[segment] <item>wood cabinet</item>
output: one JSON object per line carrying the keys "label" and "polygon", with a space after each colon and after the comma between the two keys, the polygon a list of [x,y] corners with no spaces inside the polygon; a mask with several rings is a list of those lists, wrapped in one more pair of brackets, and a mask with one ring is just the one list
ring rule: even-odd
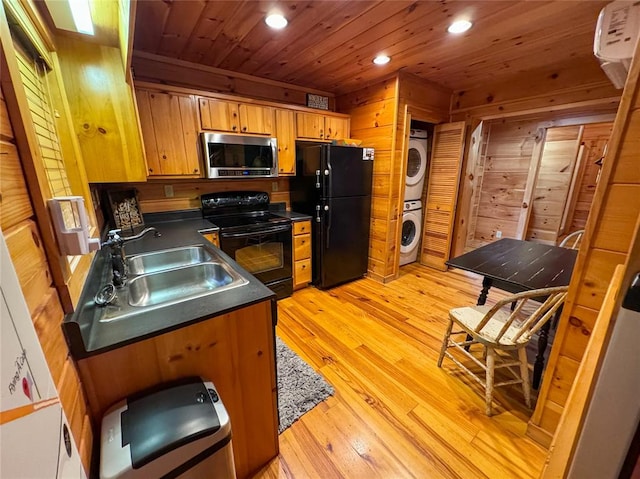
{"label": "wood cabinet", "polygon": [[219,233],[217,232],[213,232],[211,233],[202,233],[202,235],[205,239],[219,248],[220,247],[219,238]]}
{"label": "wood cabinet", "polygon": [[237,133],[241,133],[267,135],[272,135],[274,131],[273,122],[273,108],[260,105],[239,103],[230,101],[206,98],[199,98],[198,103],[200,114],[200,125],[203,130],[210,130]]}
{"label": "wood cabinet", "polygon": [[312,113],[296,112],[296,134],[298,139],[327,140],[340,139],[349,137],[349,118],[318,114]]}
{"label": "wood cabinet", "polygon": [[88,396],[94,423],[99,424],[104,413],[109,406],[134,393],[165,382],[189,376],[198,376],[212,381],[218,390],[230,417],[232,427],[234,460],[239,479],[248,477],[278,454],[278,432],[277,387],[275,375],[274,327],[272,302],[268,300],[110,351],[77,361]]}
{"label": "wood cabinet", "polygon": [[289,110],[275,109],[276,135],[278,146],[278,175],[296,175],[295,140],[296,140],[294,111]]}
{"label": "wood cabinet", "polygon": [[169,177],[173,176],[190,177],[201,177],[201,170],[199,155],[198,130],[195,97],[191,95],[137,89],[136,94],[140,119],[140,124],[146,152],[149,177]]}
{"label": "wood cabinet", "polygon": [[294,289],[298,289],[306,287],[311,281],[311,256],[312,252],[311,237],[311,220],[294,221],[293,226],[293,258],[294,266],[293,279]]}
{"label": "wood cabinet", "polygon": [[333,140],[334,139],[340,139],[349,138],[349,119],[340,117],[325,116],[325,138]]}

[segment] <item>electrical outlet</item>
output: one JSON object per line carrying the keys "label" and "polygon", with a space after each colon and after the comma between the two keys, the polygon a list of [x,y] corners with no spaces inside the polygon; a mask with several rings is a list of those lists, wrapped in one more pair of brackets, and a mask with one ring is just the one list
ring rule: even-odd
{"label": "electrical outlet", "polygon": [[272,192],[277,192],[278,190],[278,183],[279,182],[275,181],[273,182],[272,183]]}
{"label": "electrical outlet", "polygon": [[496,231],[495,235],[498,239],[502,238],[502,231],[498,230],[499,231]]}
{"label": "electrical outlet", "polygon": [[170,198],[174,197],[174,193],[173,186],[171,185],[165,185],[164,188],[165,197]]}

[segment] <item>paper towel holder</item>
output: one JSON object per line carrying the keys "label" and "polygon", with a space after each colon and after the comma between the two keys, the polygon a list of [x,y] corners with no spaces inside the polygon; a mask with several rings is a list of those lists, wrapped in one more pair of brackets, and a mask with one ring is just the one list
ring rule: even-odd
{"label": "paper towel holder", "polygon": [[100,240],[97,238],[91,238],[89,231],[90,227],[84,204],[84,199],[80,196],[61,196],[49,199],[48,204],[52,216],[53,224],[61,253],[65,255],[75,255],[86,254],[100,249]]}

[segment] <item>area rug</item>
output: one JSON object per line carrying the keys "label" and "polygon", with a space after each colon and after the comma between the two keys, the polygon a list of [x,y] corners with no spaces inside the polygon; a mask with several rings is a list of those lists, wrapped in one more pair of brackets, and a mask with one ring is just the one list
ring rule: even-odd
{"label": "area rug", "polygon": [[280,419],[279,433],[283,432],[302,416],[328,397],[334,394],[334,389],[317,373],[279,338],[276,337],[277,368],[278,384],[278,407]]}

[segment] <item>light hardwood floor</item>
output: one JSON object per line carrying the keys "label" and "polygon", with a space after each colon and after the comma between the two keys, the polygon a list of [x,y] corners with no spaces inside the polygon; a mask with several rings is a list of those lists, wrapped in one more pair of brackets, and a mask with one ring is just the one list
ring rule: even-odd
{"label": "light hardwood floor", "polygon": [[[447,359],[440,370],[436,365],[449,309],[454,306],[475,304],[481,281],[478,277],[458,271],[438,272],[415,264],[401,268],[401,278],[386,285],[363,279],[326,291],[308,287],[279,302],[278,335],[333,385],[337,393],[304,416],[280,436],[280,455],[254,477],[261,478],[508,478],[530,478],[538,476],[547,452],[524,435],[530,413],[518,388],[498,389],[493,418],[485,416],[482,388]],[[491,290],[489,303],[499,298],[501,292]]]}

